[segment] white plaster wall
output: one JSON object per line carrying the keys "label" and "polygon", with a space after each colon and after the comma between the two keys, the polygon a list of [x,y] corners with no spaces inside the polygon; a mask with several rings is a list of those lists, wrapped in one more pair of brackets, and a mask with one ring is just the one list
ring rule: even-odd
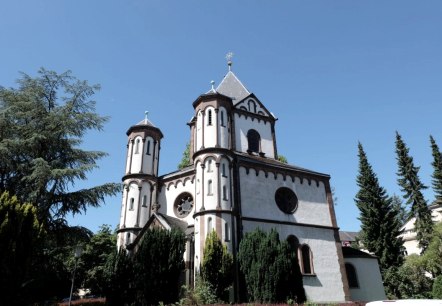
{"label": "white plaster wall", "polygon": [[238,105],[236,106],[238,107],[244,110],[244,109],[252,113],[254,113],[259,114],[264,116],[268,116],[265,109],[261,107],[257,101],[252,98],[249,98],[242,102]]}
{"label": "white plaster wall", "polygon": [[[228,149],[229,147],[229,139],[228,118],[227,113],[224,107],[220,107],[219,110],[218,114],[219,122],[219,144],[221,148],[225,148]],[[221,114],[225,115],[224,116],[224,126],[221,125]]]}
{"label": "white plaster wall", "polygon": [[300,244],[307,244],[311,249],[313,261],[314,276],[303,276],[303,284],[308,300],[316,302],[337,302],[345,300],[345,295],[343,287],[341,271],[338,261],[338,257],[333,230],[299,226],[243,221],[243,229],[245,233],[259,228],[266,231],[270,231],[273,227],[278,232],[281,240],[285,240],[290,235],[295,235],[298,239]]}
{"label": "white plaster wall", "polygon": [[351,263],[355,268],[358,280],[359,288],[350,288],[351,299],[354,301],[369,301],[382,300],[386,299],[385,291],[384,289],[381,275],[377,261],[377,259],[363,258],[345,258],[345,263]]}
{"label": "white plaster wall", "polygon": [[[143,145],[142,138],[141,136],[137,136],[134,140],[132,145],[133,147],[132,157],[132,161],[130,173],[139,173],[141,169],[141,164],[143,152]],[[139,140],[139,143],[138,154],[136,150],[137,143]]]}
{"label": "white plaster wall", "polygon": [[[200,181],[204,184],[204,192],[203,196],[204,200],[204,208],[207,210],[216,209],[218,201],[218,174],[217,176],[218,170],[215,163],[215,156],[209,156],[205,158],[204,181]],[[212,188],[210,193],[209,191],[209,181],[211,181]],[[209,165],[210,161],[212,163],[209,170]]]}
{"label": "white plaster wall", "polygon": [[[220,187],[221,197],[221,208],[224,210],[230,210],[232,206],[233,200],[232,201],[233,196],[231,180],[231,170],[229,164],[229,160],[226,158],[221,158],[219,168]],[[226,198],[224,198],[223,190],[223,186],[225,186],[226,190]],[[223,176],[223,166],[225,171]]]}
{"label": "white plaster wall", "polygon": [[[143,171],[144,173],[153,175],[154,174],[153,169],[153,165],[152,161],[154,154],[154,139],[151,137],[146,137],[146,139],[144,143],[143,154],[144,154],[143,159]],[[150,140],[150,146],[149,150],[150,150],[149,155],[147,154],[148,144]],[[157,155],[155,151],[155,155],[157,158]],[[156,147],[155,150],[156,152]]]}
{"label": "white plaster wall", "polygon": [[126,162],[125,173],[129,173],[130,169],[130,158],[132,146],[132,142],[130,141],[129,140],[127,147]]}
{"label": "white plaster wall", "polygon": [[[204,147],[206,148],[211,147],[215,147],[216,143],[217,124],[216,117],[215,109],[212,107],[208,107],[205,109],[205,113],[204,134]],[[212,123],[213,124],[209,125],[209,112],[213,113],[212,114]]]}
{"label": "white plaster wall", "polygon": [[122,228],[124,225],[124,216],[126,208],[125,206],[127,195],[126,188],[123,188],[122,196],[121,211],[119,224],[119,228]]}
{"label": "white plaster wall", "polygon": [[246,118],[244,115],[235,114],[234,121],[235,119],[235,126],[236,146],[237,150],[243,152],[247,152],[248,146],[247,133],[250,129],[254,129],[260,134],[261,140],[261,151],[264,152],[266,157],[271,158],[275,158],[274,153],[274,145],[273,141],[271,128],[271,124],[262,120],[255,119],[251,117]]}
{"label": "white plaster wall", "polygon": [[203,118],[202,113],[200,110],[197,115],[196,130],[196,135],[194,148],[194,152],[199,151],[203,144],[202,141],[202,134]]}
{"label": "white plaster wall", "polygon": [[[126,227],[133,227],[136,225],[137,217],[137,212],[139,203],[138,202],[139,196],[139,192],[140,192],[137,184],[133,182],[129,184],[127,193],[128,193],[126,205],[127,205],[126,210],[126,221],[125,223]],[[134,201],[133,210],[130,210],[130,199],[134,197]]]}
{"label": "white plaster wall", "polygon": [[[288,176],[284,182],[283,175],[278,174],[276,180],[273,173],[268,173],[267,179],[264,172],[260,171],[257,177],[255,169],[251,169],[247,175],[245,167],[240,167],[241,201],[242,216],[276,220],[281,221],[301,223],[328,226],[332,226],[331,218],[328,204],[326,198],[325,186],[321,181],[318,188],[316,181],[311,181],[310,186],[306,179],[301,183],[300,178],[295,178],[295,182]],[[298,207],[293,214],[286,214],[279,209],[275,201],[275,191],[281,187],[287,187],[294,191],[298,198]]]}
{"label": "white plaster wall", "polygon": [[[142,229],[147,222],[149,217],[149,210],[151,206],[151,186],[148,182],[143,182],[141,193],[140,221],[139,225]],[[146,196],[146,204],[147,205],[143,206],[143,197]]]}
{"label": "white plaster wall", "polygon": [[[166,184],[162,189],[158,196],[158,202],[161,206],[158,212],[168,215],[186,222],[189,226],[194,223],[193,216],[195,209],[195,185],[192,181],[190,177],[185,177],[187,178],[180,179],[175,186],[175,184],[166,183]],[[184,218],[180,218],[174,214],[174,204],[177,197],[184,192],[186,192],[191,194],[194,200],[194,206],[192,212]]]}

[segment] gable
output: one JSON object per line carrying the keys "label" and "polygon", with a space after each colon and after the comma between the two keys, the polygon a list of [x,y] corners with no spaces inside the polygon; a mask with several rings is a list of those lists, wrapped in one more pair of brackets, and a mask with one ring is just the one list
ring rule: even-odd
{"label": "gable", "polygon": [[259,100],[254,94],[251,94],[245,98],[241,101],[236,104],[235,107],[236,109],[261,116],[274,118],[274,115],[270,112],[267,109]]}

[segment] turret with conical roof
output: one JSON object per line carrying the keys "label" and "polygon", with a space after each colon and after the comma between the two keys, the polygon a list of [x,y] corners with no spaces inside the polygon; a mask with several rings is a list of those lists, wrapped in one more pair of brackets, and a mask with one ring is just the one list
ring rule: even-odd
{"label": "turret with conical roof", "polygon": [[157,197],[158,168],[159,162],[160,142],[163,137],[161,130],[154,125],[147,117],[147,111],[146,116],[143,120],[129,128],[127,132],[128,138],[126,164],[125,174],[122,179],[124,188],[119,230],[118,231],[118,247],[126,245],[132,242],[150,217],[151,213],[155,206]]}

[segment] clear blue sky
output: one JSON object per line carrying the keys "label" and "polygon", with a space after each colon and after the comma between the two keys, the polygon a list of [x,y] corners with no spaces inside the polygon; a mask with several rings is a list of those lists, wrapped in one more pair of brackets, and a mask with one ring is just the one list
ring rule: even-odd
{"label": "clear blue sky", "polygon": [[[127,128],[143,119],[145,109],[150,112],[149,117],[163,132],[160,173],[175,171],[190,133],[186,124],[193,114],[192,102],[201,94],[209,90],[211,79],[218,84],[227,71],[225,55],[229,50],[235,54],[233,70],[239,78],[279,119],[276,126],[278,151],[287,157],[291,164],[330,174],[338,199],[336,210],[340,229],[355,231],[359,229],[358,212],[355,204],[357,165],[357,142],[361,141],[381,183],[390,194],[401,194],[397,182],[394,143],[396,129],[401,133],[417,165],[421,166],[420,177],[425,184],[431,185],[431,152],[428,138],[431,133],[442,149],[442,1],[293,1],[262,1],[258,0],[236,1],[184,1],[38,0],[19,1],[3,1],[0,10],[0,86],[14,86],[20,70],[34,76],[40,67],[61,72],[69,69],[79,78],[102,84],[102,90],[95,96],[98,113],[111,117],[103,132],[90,132],[82,145],[86,149],[107,151],[110,155],[99,162],[100,169],[90,174],[88,181],[76,184],[77,188],[109,182],[120,182],[124,171]],[[116,226],[119,220],[121,196],[107,199],[105,205],[69,219],[69,223],[83,225],[95,231],[104,223]],[[434,199],[431,187],[425,193],[428,200]]]}

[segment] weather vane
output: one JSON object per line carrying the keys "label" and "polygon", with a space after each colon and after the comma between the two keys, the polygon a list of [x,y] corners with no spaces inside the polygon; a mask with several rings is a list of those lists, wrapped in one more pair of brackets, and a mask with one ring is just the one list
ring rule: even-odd
{"label": "weather vane", "polygon": [[211,83],[211,90],[214,91],[215,91],[214,87],[215,81],[212,80],[210,83]]}
{"label": "weather vane", "polygon": [[147,120],[149,112],[147,111],[145,111],[145,120]]}
{"label": "weather vane", "polygon": [[231,71],[232,62],[233,54],[234,56],[233,52],[229,52],[226,54],[227,64],[228,62],[229,71]]}

